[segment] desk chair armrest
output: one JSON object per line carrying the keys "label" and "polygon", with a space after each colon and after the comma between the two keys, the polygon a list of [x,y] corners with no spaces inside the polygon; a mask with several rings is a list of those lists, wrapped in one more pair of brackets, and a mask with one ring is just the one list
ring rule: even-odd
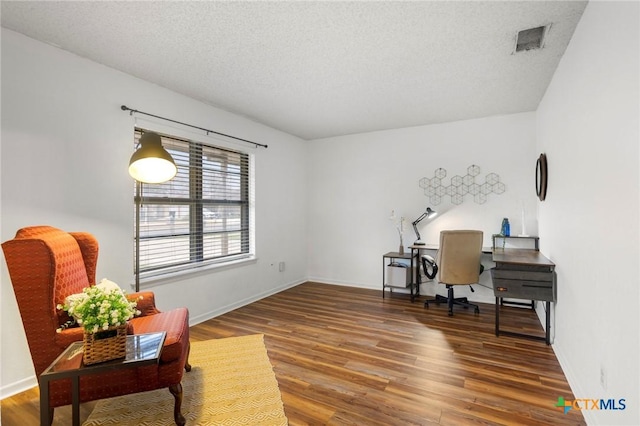
{"label": "desk chair armrest", "polygon": [[435,260],[432,256],[427,255],[423,255],[422,258],[423,269],[425,274],[429,279],[433,279],[437,275],[438,269],[438,267]]}

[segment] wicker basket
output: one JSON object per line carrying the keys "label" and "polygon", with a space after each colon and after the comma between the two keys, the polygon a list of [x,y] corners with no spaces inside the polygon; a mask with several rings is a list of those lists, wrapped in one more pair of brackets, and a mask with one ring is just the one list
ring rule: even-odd
{"label": "wicker basket", "polygon": [[85,365],[94,364],[120,358],[124,358],[126,354],[126,347],[127,325],[126,323],[120,326],[113,326],[106,330],[102,330],[95,333],[84,332],[83,345],[83,361]]}

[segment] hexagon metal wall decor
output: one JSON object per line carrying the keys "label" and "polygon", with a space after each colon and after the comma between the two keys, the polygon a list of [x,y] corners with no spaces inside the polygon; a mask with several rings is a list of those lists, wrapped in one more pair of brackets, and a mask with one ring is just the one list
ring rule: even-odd
{"label": "hexagon metal wall decor", "polygon": [[501,181],[500,176],[495,173],[490,173],[486,175],[483,183],[475,180],[480,174],[480,167],[476,165],[470,165],[467,169],[467,174],[463,176],[457,175],[453,176],[450,180],[449,185],[445,185],[444,179],[447,177],[447,171],[443,168],[439,168],[435,170],[432,178],[424,177],[419,180],[419,187],[423,189],[431,204],[438,205],[442,202],[443,197],[449,196],[452,204],[458,205],[463,203],[464,199],[467,194],[472,195],[475,203],[480,204],[484,204],[487,200],[487,195],[492,194],[500,195],[505,192],[506,188],[505,184]]}

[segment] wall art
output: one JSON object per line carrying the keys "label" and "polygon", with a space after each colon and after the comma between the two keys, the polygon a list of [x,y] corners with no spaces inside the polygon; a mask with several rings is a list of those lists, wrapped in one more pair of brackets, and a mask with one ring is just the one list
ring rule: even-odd
{"label": "wall art", "polygon": [[439,205],[442,201],[444,197],[449,196],[452,204],[458,205],[463,203],[466,195],[473,196],[474,202],[478,204],[484,204],[487,200],[487,196],[491,194],[495,194],[499,195],[505,192],[506,188],[505,184],[501,181],[500,176],[495,173],[490,173],[485,176],[483,182],[480,176],[480,167],[476,165],[471,165],[467,168],[467,172],[464,176],[456,175],[450,178],[449,182],[444,182],[448,172],[443,168],[439,168],[434,171],[433,178],[424,177],[419,180],[419,187],[424,189],[424,194],[428,197],[431,204],[435,205]]}

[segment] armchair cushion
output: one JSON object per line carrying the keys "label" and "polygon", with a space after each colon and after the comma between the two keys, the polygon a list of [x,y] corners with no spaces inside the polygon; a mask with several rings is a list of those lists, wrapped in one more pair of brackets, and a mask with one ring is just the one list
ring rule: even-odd
{"label": "armchair cushion", "polygon": [[185,347],[184,343],[188,340],[188,336],[184,336],[188,330],[188,310],[185,308],[177,308],[172,310],[153,315],[137,317],[129,321],[133,330],[133,334],[141,334],[155,332],[166,331],[166,337],[161,356],[161,362],[171,362],[181,358],[184,352]]}

